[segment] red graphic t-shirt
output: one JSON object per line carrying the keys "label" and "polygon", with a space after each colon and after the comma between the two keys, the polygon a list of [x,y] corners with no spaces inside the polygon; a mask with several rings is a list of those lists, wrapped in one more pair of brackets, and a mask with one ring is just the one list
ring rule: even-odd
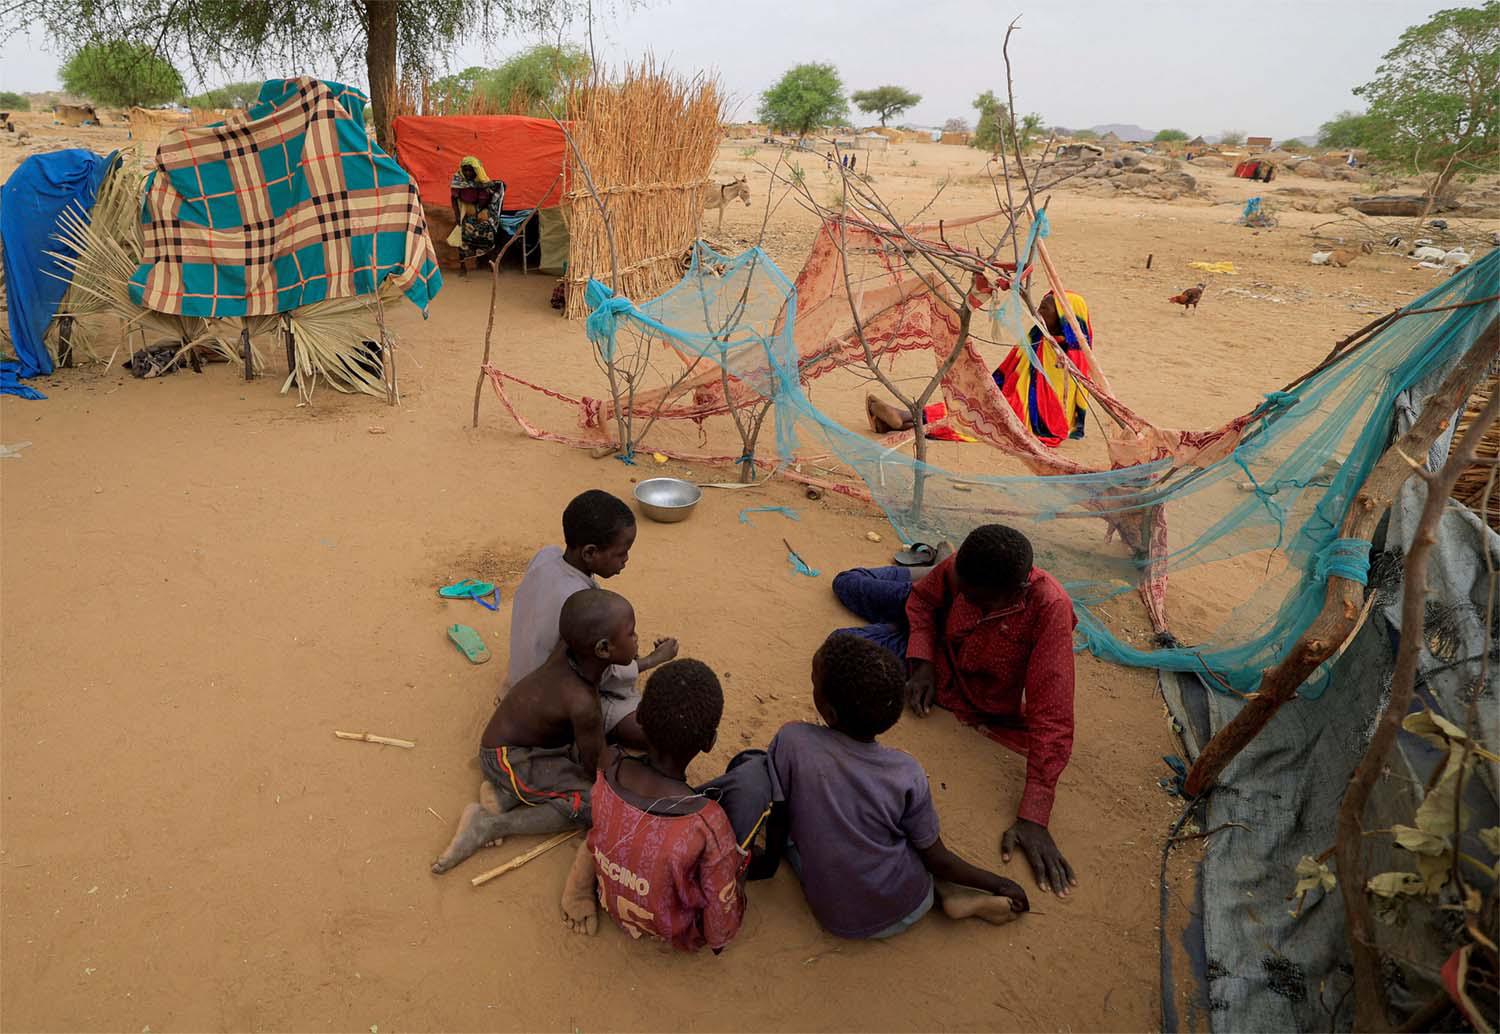
{"label": "red graphic t-shirt", "polygon": [[676,815],[652,814],[624,800],[600,771],[592,792],[593,825],[587,839],[594,859],[600,903],[622,929],[636,939],[644,935],[665,939],[680,950],[695,951],[705,946],[717,950],[728,944],[740,929],[746,904],[740,880],[749,858],[739,847],[726,814],[717,802],[709,801],[695,813]]}

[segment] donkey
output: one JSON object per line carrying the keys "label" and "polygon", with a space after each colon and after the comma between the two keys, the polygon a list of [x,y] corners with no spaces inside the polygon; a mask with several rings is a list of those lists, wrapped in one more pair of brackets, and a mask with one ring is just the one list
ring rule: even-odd
{"label": "donkey", "polygon": [[719,185],[716,191],[709,192],[705,200],[704,210],[718,209],[718,221],[717,232],[722,232],[722,223],[724,208],[736,198],[741,199],[748,208],[751,204],[751,198],[746,175],[740,177],[727,184]]}

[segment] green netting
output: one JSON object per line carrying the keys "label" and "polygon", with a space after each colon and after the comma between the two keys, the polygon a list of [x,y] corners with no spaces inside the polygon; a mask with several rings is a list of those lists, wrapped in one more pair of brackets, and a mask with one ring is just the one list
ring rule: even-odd
{"label": "green netting", "polygon": [[[904,540],[957,541],[980,523],[1002,522],[1021,528],[1032,540],[1039,563],[1062,581],[1076,602],[1080,647],[1123,664],[1205,672],[1218,688],[1248,693],[1320,611],[1330,573],[1364,581],[1369,543],[1339,539],[1338,530],[1354,495],[1388,442],[1398,397],[1427,372],[1455,363],[1495,319],[1500,252],[1493,252],[1413,302],[1406,310],[1440,310],[1402,317],[1288,391],[1271,392],[1254,412],[1215,430],[1186,435],[1181,440],[1219,447],[1177,450],[1152,461],[1101,472],[1032,476],[962,476],[915,460],[832,420],[810,401],[803,382],[823,357],[821,342],[797,342],[798,291],[760,248],[730,258],[698,243],[688,274],[677,287],[639,307],[590,282],[588,334],[607,359],[625,330],[671,345],[687,362],[725,369],[737,390],[774,401],[775,450],[783,462],[811,452],[834,455],[857,474]],[[1173,621],[1172,634],[1128,631],[1126,594],[1140,592],[1164,616],[1168,581],[1187,621]],[[1018,285],[990,295],[985,305],[995,331],[1024,343]],[[991,382],[994,399],[963,398],[965,408],[1005,404]],[[1322,693],[1327,675],[1319,672],[1302,689],[1307,696]],[[1033,242],[1047,227],[1034,224],[1019,265],[1026,267]]]}

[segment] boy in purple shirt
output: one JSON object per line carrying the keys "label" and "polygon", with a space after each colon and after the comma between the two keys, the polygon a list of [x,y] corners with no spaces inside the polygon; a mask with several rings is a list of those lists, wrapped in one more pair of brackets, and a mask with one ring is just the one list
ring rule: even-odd
{"label": "boy in purple shirt", "polygon": [[769,748],[770,760],[786,800],[774,809],[768,830],[766,855],[754,876],[769,876],[783,850],[799,876],[812,911],[827,931],[848,938],[885,938],[908,929],[937,903],[950,918],[978,917],[999,925],[1029,909],[1025,893],[1017,883],[972,865],[953,854],[942,842],[926,772],[910,754],[880,745],[875,738],[896,724],[904,705],[905,677],[893,654],[870,641],[847,633],[834,633],[819,649],[812,661],[813,701],[826,726],[798,722],[783,726]]}

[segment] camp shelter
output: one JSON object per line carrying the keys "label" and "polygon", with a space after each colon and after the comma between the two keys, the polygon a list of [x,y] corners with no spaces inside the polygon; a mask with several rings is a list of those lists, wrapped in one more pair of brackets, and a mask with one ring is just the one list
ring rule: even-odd
{"label": "camp shelter", "polygon": [[[452,227],[450,183],[464,156],[476,157],[489,176],[506,184],[503,212],[508,216],[538,210],[533,227],[526,227],[526,254],[543,271],[561,273],[569,255],[569,235],[559,206],[563,195],[566,142],[561,128],[554,120],[515,115],[399,115],[393,122],[398,161],[413,177],[433,227]],[[445,229],[432,234],[439,241],[447,234]]]}

